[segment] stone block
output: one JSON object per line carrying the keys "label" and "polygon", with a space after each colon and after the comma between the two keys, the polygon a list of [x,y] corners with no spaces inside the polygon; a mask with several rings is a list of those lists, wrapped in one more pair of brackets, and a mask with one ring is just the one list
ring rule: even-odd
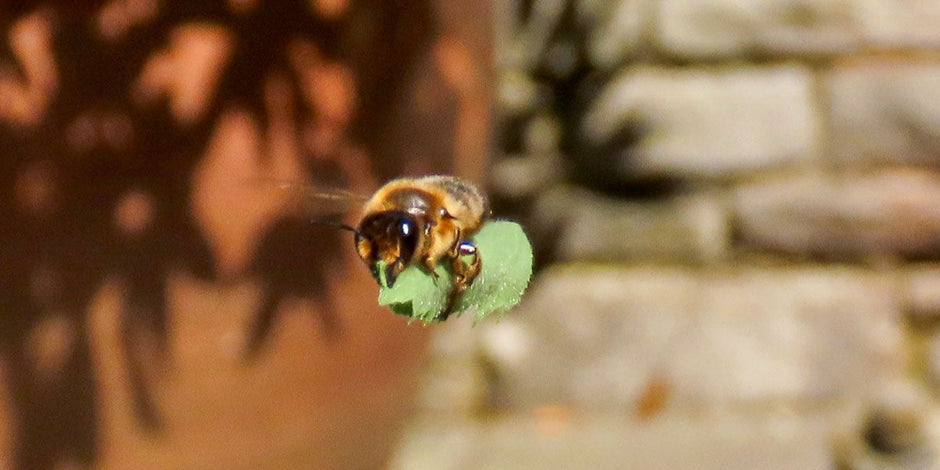
{"label": "stone block", "polygon": [[496,11],[509,14],[509,18],[500,18],[494,27],[498,40],[495,52],[496,63],[500,67],[510,67],[517,68],[530,72],[536,68],[548,53],[554,41],[556,33],[564,19],[567,4],[567,0],[537,0],[530,2],[527,9],[519,2],[509,2],[501,0],[495,4]]}
{"label": "stone block", "polygon": [[828,96],[833,158],[840,164],[845,165],[895,163],[940,165],[940,99],[940,61],[903,59],[876,59],[847,64],[835,68],[826,76],[824,88]]}
{"label": "stone block", "polygon": [[[586,157],[615,162],[614,166],[603,170],[626,180],[653,177],[684,178],[720,178],[761,169],[811,160],[817,154],[820,123],[813,95],[813,79],[808,69],[797,66],[686,69],[640,66],[626,70],[607,84],[589,108],[580,128],[580,136],[587,148],[605,152],[613,152],[613,156],[592,157],[589,152]],[[621,147],[615,140],[630,128],[636,129],[638,138]]]}
{"label": "stone block", "polygon": [[[730,230],[727,209],[711,194],[697,194],[645,201],[631,201],[606,197],[584,191],[564,191],[564,208],[557,211],[561,218],[551,222],[549,230],[557,241],[557,256],[562,260],[583,260],[609,262],[667,260],[683,263],[700,263],[725,258],[730,242]],[[557,194],[548,196],[544,202],[559,198]]]}
{"label": "stone block", "polygon": [[527,469],[550,470],[594,469],[603,470],[637,469],[700,470],[755,469],[766,470],[831,470],[827,437],[829,416],[801,415],[739,417],[677,417],[650,423],[633,423],[616,414],[582,417],[556,423],[544,423],[525,414],[511,414],[479,421],[442,420],[429,417],[418,419],[406,430],[389,467],[393,470],[510,470]]}
{"label": "stone block", "polygon": [[927,323],[932,323],[940,319],[940,265],[925,265],[912,268],[906,273],[908,312],[914,318]]}
{"label": "stone block", "polygon": [[935,394],[940,395],[940,333],[934,333],[928,340],[926,355],[926,370],[928,383]]}
{"label": "stone block", "polygon": [[506,157],[494,162],[491,167],[489,181],[491,196],[498,196],[510,200],[522,200],[536,195],[562,180],[564,176],[564,167],[562,157],[554,153],[535,154]]}
{"label": "stone block", "polygon": [[435,326],[430,346],[430,356],[424,368],[417,390],[415,407],[422,411],[440,415],[459,416],[471,416],[488,406],[488,388],[485,370],[479,355],[479,335],[472,333],[473,319],[471,315],[462,315]]}
{"label": "stone block", "polygon": [[523,305],[497,324],[484,325],[484,336],[495,335],[501,340],[483,342],[497,375],[496,394],[502,405],[512,409],[533,408],[545,403],[560,403],[590,410],[632,413],[652,378],[664,381],[669,391],[668,409],[714,409],[818,402],[864,395],[904,368],[903,327],[898,302],[891,284],[880,275],[854,268],[734,269],[719,271],[656,267],[618,268],[572,266],[550,269],[538,278]]}
{"label": "stone block", "polygon": [[835,434],[832,444],[833,468],[843,469],[924,470],[940,470],[940,411],[928,391],[920,384],[905,380],[899,380],[878,393],[864,404],[854,425]]}
{"label": "stone block", "polygon": [[576,3],[580,19],[587,31],[586,50],[587,57],[593,66],[600,69],[611,69],[628,61],[642,43],[644,31],[650,19],[650,11],[652,6],[648,0],[585,0]]}
{"label": "stone block", "polygon": [[438,358],[432,359],[425,369],[419,383],[416,402],[415,406],[423,411],[446,415],[456,415],[471,416],[488,407],[487,384],[484,368],[471,356],[463,359],[451,358],[446,359]]}
{"label": "stone block", "polygon": [[531,76],[521,69],[508,67],[498,73],[496,93],[496,106],[502,118],[510,118],[531,114],[551,103],[551,90],[545,85],[534,80]]}
{"label": "stone block", "polygon": [[921,47],[940,47],[940,3],[933,0],[856,0],[859,25],[866,42],[872,46],[885,49]]}
{"label": "stone block", "polygon": [[771,251],[817,255],[829,258],[856,257],[890,254],[906,256],[940,255],[940,174],[926,171],[902,170],[886,170],[875,173],[830,176],[802,175],[761,182],[740,188],[736,192],[733,205],[740,239],[747,244]]}
{"label": "stone block", "polygon": [[675,56],[686,59],[714,59],[755,55],[828,55],[848,52],[857,46],[858,39],[853,0],[663,0],[660,5],[657,43],[662,49]]}

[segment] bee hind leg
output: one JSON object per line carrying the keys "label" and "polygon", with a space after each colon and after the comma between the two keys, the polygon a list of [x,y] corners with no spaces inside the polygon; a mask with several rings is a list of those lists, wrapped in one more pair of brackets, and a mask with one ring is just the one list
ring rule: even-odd
{"label": "bee hind leg", "polygon": [[[455,274],[456,284],[459,284],[461,292],[471,285],[474,280],[480,272],[482,267],[482,263],[475,246],[470,241],[464,241],[458,244],[457,252],[457,256],[452,259],[452,269]],[[471,256],[472,258],[469,264],[465,264],[462,258],[465,256]]]}
{"label": "bee hind leg", "polygon": [[[482,263],[474,245],[468,241],[464,241],[457,244],[450,257],[451,263],[451,270],[454,276],[453,288],[451,290],[448,300],[447,306],[439,317],[440,320],[444,320],[452,313],[458,299],[467,289],[473,282],[480,272],[482,267]],[[470,263],[464,263],[463,256],[472,256]]]}

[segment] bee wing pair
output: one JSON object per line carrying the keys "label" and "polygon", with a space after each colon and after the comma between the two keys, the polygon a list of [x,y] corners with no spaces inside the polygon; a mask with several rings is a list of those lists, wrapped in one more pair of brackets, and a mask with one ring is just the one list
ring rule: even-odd
{"label": "bee wing pair", "polygon": [[249,182],[262,190],[280,192],[284,199],[283,208],[283,213],[301,217],[310,217],[343,214],[355,209],[359,209],[370,197],[352,191],[309,183],[265,178],[254,178]]}
{"label": "bee wing pair", "polygon": [[[287,209],[307,216],[333,214],[348,211],[352,203],[360,204],[363,214],[356,227],[333,223],[324,223],[354,232],[357,253],[378,280],[378,265],[383,262],[386,267],[386,283],[390,288],[399,274],[410,265],[417,265],[433,276],[435,267],[441,261],[447,262],[454,276],[451,298],[443,318],[449,313],[456,299],[473,281],[481,269],[481,261],[470,239],[482,226],[489,215],[489,205],[485,196],[474,184],[452,176],[432,175],[418,178],[401,178],[390,181],[369,197],[344,190],[328,189],[298,182],[268,180],[269,186],[287,192]],[[462,256],[472,255],[470,263],[465,265]]]}

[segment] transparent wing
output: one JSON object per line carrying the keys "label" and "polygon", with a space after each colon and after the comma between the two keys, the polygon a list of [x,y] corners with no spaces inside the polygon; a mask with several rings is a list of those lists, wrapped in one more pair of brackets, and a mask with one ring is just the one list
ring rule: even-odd
{"label": "transparent wing", "polygon": [[344,189],[327,187],[300,181],[294,181],[265,178],[252,178],[249,183],[257,186],[259,190],[276,192],[278,197],[283,199],[283,213],[303,217],[342,214],[361,207],[368,200],[367,196]]}

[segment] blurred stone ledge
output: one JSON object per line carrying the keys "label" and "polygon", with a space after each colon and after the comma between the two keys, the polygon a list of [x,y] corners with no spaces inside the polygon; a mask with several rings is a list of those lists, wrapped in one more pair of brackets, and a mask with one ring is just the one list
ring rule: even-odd
{"label": "blurred stone ledge", "polygon": [[804,173],[763,177],[731,188],[730,196],[715,188],[651,199],[626,199],[609,197],[571,186],[556,185],[540,192],[528,186],[545,186],[537,181],[529,185],[507,172],[501,179],[511,180],[527,194],[536,193],[528,229],[537,238],[551,241],[558,260],[618,262],[652,261],[687,264],[704,264],[731,260],[751,248],[764,253],[816,257],[827,260],[866,261],[877,257],[932,258],[940,257],[940,172],[911,168],[884,168],[877,171],[861,171],[838,174]]}
{"label": "blurred stone ledge", "polygon": [[940,48],[940,3],[933,0],[855,0],[857,4],[857,15],[866,43],[872,47],[883,49],[906,48]]}
{"label": "blurred stone ledge", "polygon": [[[519,15],[519,2],[504,0],[497,2],[497,64],[531,71],[556,59],[579,33],[584,44],[585,57],[592,68],[610,70],[643,54],[689,61],[737,60],[741,58],[795,58],[815,60],[870,51],[940,50],[940,3],[930,0],[578,0],[543,0],[532,2],[529,15]],[[566,16],[566,5],[570,5],[574,15]]]}
{"label": "blurred stone ledge", "polygon": [[730,239],[728,211],[718,196],[710,193],[691,193],[661,199],[643,200],[632,200],[607,197],[574,187],[558,186],[541,194],[534,204],[533,222],[528,226],[535,236],[554,240],[556,255],[560,260],[592,260],[608,262],[643,261],[657,260],[662,261],[695,264],[719,261],[727,255]]}
{"label": "blurred stone ledge", "polygon": [[832,258],[846,257],[856,258],[874,255],[940,256],[940,173],[924,170],[902,169],[884,169],[876,172],[829,175],[809,174],[769,179],[738,188],[734,194],[733,211],[741,242],[767,250],[789,253],[820,255]]}
{"label": "blurred stone ledge", "polygon": [[652,4],[659,6],[655,13],[658,34],[653,39],[662,51],[676,57],[687,59],[709,60],[747,56],[786,56],[807,58],[843,55],[866,49],[884,50],[940,47],[940,3],[932,0],[743,0],[663,0]]}
{"label": "blurred stone ledge", "polygon": [[860,40],[853,0],[819,0],[815,1],[797,0],[664,0],[659,3],[657,45],[668,54],[688,59],[710,59],[751,55],[797,55],[808,56],[831,55],[849,52],[858,47]]}
{"label": "blurred stone ledge", "polygon": [[[587,110],[579,130],[579,138],[585,147],[583,158],[590,160],[591,154],[601,149],[614,153],[613,165],[604,166],[626,181],[641,178],[728,178],[755,171],[811,162],[817,159],[822,129],[813,90],[813,78],[809,69],[798,65],[683,68],[651,66],[637,66],[624,69],[606,84]],[[637,138],[617,148],[616,140],[631,128]]]}
{"label": "blurred stone ledge", "polygon": [[910,267],[903,272],[906,280],[907,310],[909,314],[925,323],[940,323],[940,265],[934,264],[918,264]]}
{"label": "blurred stone ledge", "polygon": [[[841,295],[850,296],[875,283],[877,291],[855,301],[868,306],[853,322],[874,319],[881,324],[872,327],[866,339],[854,343],[857,348],[867,348],[869,356],[883,353],[885,382],[893,380],[890,371],[902,366],[903,358],[909,357],[910,340],[885,338],[881,346],[875,336],[878,327],[895,336],[903,334],[905,316],[926,332],[926,380],[934,391],[940,391],[940,333],[931,333],[940,320],[940,264],[923,263],[897,272],[882,273],[858,268],[840,267],[831,275],[824,275],[824,268],[767,268],[751,267],[702,269],[658,267],[619,268],[570,265],[549,270],[546,280],[539,278],[537,293],[531,295],[518,310],[510,313],[500,322],[479,324],[474,334],[466,334],[473,325],[470,316],[452,319],[436,328],[428,366],[419,388],[418,410],[438,416],[471,417],[490,410],[507,399],[492,396],[509,394],[506,376],[514,371],[521,375],[540,373],[524,366],[536,344],[551,342],[557,346],[574,344],[576,340],[556,342],[551,335],[564,335],[564,328],[592,330],[579,347],[580,361],[588,361],[590,348],[597,347],[604,352],[597,358],[607,364],[618,364],[614,357],[603,358],[625,350],[614,346],[618,333],[607,331],[615,338],[597,342],[598,331],[611,323],[631,333],[623,341],[651,332],[656,335],[635,347],[617,370],[627,370],[626,364],[641,359],[630,368],[633,376],[624,380],[643,383],[663,371],[665,355],[677,352],[669,342],[685,342],[701,332],[694,317],[710,316],[716,325],[737,325],[733,320],[714,313],[722,308],[773,301],[775,297],[763,296],[767,291],[782,297],[791,284],[802,284],[784,307],[763,305],[752,312],[776,312],[777,325],[791,324],[780,333],[800,343],[788,351],[802,351],[811,335],[813,341],[825,341],[826,336],[841,338],[838,322],[852,315],[846,312],[827,312],[834,317],[798,327],[803,336],[791,334],[814,302],[838,304]],[[573,314],[565,316],[563,303],[542,310],[546,295],[553,298],[577,290]],[[594,293],[590,290],[605,273],[613,274],[615,281],[604,283],[612,288]],[[873,383],[871,389],[845,392],[844,396],[861,399],[879,386]],[[643,392],[633,388],[631,398],[615,403],[621,411]],[[845,294],[816,292],[838,288],[840,283],[855,286]],[[579,315],[591,317],[589,323],[561,326],[565,317],[579,322]],[[540,330],[532,326],[544,316],[557,323]],[[797,320],[781,319],[781,311],[795,304],[803,306],[789,313]],[[735,289],[726,287],[741,278],[751,279]],[[675,298],[670,292],[691,287],[692,291]],[[553,398],[546,387],[545,400],[562,399],[561,394]],[[604,306],[594,319],[590,308]],[[732,336],[750,331],[744,324]],[[851,357],[854,351],[843,351],[839,357]],[[525,400],[528,406],[537,406],[537,400]],[[774,290],[776,279],[787,280]],[[854,336],[864,336],[863,330],[854,330]],[[622,320],[606,318],[623,314]],[[813,355],[823,355],[826,351],[816,350]],[[754,362],[768,362],[756,356]],[[838,356],[824,359],[837,362]]]}
{"label": "blurred stone ledge", "polygon": [[656,266],[622,267],[586,265],[570,265],[548,269],[539,276],[522,305],[498,323],[481,325],[481,349],[492,369],[492,396],[498,408],[527,410],[548,403],[560,403],[586,410],[631,413],[653,379],[662,380],[669,390],[668,410],[741,409],[763,406],[811,406],[866,396],[883,383],[902,375],[909,355],[904,336],[901,287],[892,275],[851,267],[758,268],[754,267],[700,269]]}
{"label": "blurred stone ledge", "polygon": [[[929,58],[905,57],[883,58],[873,57],[836,64],[824,74],[823,87],[828,103],[828,120],[831,124],[832,159],[841,167],[886,164],[920,165],[935,168],[940,167],[940,81],[940,57]],[[936,28],[940,35],[940,23]]]}
{"label": "blurred stone ledge", "polygon": [[615,415],[542,417],[524,414],[479,421],[449,419],[444,421],[430,417],[416,420],[406,431],[390,466],[391,470],[423,470],[532,469],[547,470],[594,469],[603,470],[626,469],[715,470],[738,469],[784,470],[827,470],[832,468],[827,449],[832,416],[825,414],[798,415],[784,413],[773,416],[739,417],[711,416],[707,418],[671,416],[653,423],[637,423]]}
{"label": "blurred stone ledge", "polygon": [[902,271],[905,284],[905,311],[915,334],[911,339],[911,343],[916,347],[922,348],[923,371],[926,382],[936,396],[940,397],[940,264],[921,264],[911,266]]}

